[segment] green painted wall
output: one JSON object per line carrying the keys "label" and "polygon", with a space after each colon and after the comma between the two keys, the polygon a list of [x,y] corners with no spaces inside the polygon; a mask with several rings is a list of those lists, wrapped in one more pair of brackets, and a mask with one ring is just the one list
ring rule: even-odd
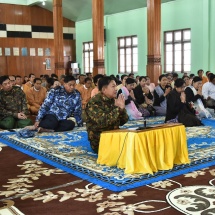
{"label": "green painted wall", "polygon": [[[212,18],[209,11],[213,9],[210,6],[212,0],[177,0],[177,1],[165,4],[162,5],[162,31],[173,30],[187,28],[191,28],[191,48],[192,52],[191,57],[191,72],[196,73],[198,69],[203,69],[206,71],[213,67],[210,63],[211,52],[209,48],[211,43],[210,38],[210,31],[212,30],[209,26],[210,21]],[[163,40],[163,32],[162,34],[162,42]]]}
{"label": "green painted wall", "polygon": [[146,13],[146,8],[144,8],[117,14],[109,16],[106,17],[107,40],[106,46],[107,66],[107,70],[106,70],[108,74],[117,74],[118,68],[118,63],[117,42],[117,38],[122,36],[137,35],[138,39],[138,54],[139,52],[138,59],[138,69],[140,74],[145,74],[146,68],[147,43],[146,32],[147,32]]}
{"label": "green painted wall", "polygon": [[210,38],[209,42],[210,40],[209,46],[210,50],[209,54],[210,52],[209,61],[209,65],[208,69],[214,73],[215,73],[215,1],[211,0],[210,3],[209,8],[210,6],[210,23],[209,27],[210,31]]}
{"label": "green painted wall", "polygon": [[93,41],[92,28],[92,19],[88,20],[79,22],[76,23],[76,60],[79,64],[80,70],[81,68],[81,73],[83,73],[82,69],[83,67],[82,63],[83,58],[82,56],[83,46],[83,42]]}
{"label": "green painted wall", "polygon": [[[174,30],[186,28],[191,28],[191,45],[192,53],[191,59],[192,61],[191,72],[196,73],[198,69],[202,68],[206,71],[208,70],[215,71],[215,65],[214,61],[215,57],[215,40],[213,39],[215,34],[215,14],[212,12],[215,11],[215,0],[177,0],[172,2],[162,4],[161,11],[162,14],[161,19],[161,52],[163,55],[163,32],[169,30]],[[145,7],[140,9],[134,10],[107,16],[104,19],[106,30],[106,36],[107,40],[105,48],[105,66],[107,75],[113,74],[117,74],[118,69],[117,60],[118,62],[117,53],[117,37],[131,35],[138,35],[139,69],[138,75],[142,75],[146,74],[147,52],[147,12]],[[82,43],[86,41],[92,41],[92,20],[81,21],[76,23],[76,46],[77,60],[82,69]],[[162,66],[163,64],[163,57],[162,59]]]}

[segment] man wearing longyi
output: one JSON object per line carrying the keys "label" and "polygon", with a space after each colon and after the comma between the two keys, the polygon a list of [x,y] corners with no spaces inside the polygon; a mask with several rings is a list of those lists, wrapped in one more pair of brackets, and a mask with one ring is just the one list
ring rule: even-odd
{"label": "man wearing longyi", "polygon": [[116,82],[112,78],[108,77],[104,77],[99,80],[98,87],[100,92],[91,99],[88,103],[86,107],[86,125],[88,134],[88,138],[90,142],[92,149],[98,154],[100,135],[102,131],[106,131],[116,129],[125,124],[128,120],[128,116],[125,107],[125,98],[121,93],[116,100],[117,93]]}

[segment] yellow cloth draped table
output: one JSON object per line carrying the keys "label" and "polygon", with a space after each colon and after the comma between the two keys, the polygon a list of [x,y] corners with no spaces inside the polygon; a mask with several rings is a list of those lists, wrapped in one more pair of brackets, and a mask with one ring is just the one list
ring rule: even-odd
{"label": "yellow cloth draped table", "polygon": [[101,133],[97,163],[100,164],[110,166],[115,166],[126,170],[124,170],[126,174],[143,173],[148,173],[152,174],[160,170],[168,170],[173,168],[174,164],[185,164],[190,163],[188,156],[188,153],[185,127],[181,124],[165,124],[162,126],[140,130],[114,130]]}

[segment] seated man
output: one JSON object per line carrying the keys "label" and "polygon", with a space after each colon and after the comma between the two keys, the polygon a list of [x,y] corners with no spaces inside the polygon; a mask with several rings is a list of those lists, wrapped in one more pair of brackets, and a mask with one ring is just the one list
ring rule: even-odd
{"label": "seated man", "polygon": [[14,75],[10,75],[9,78],[10,81],[13,87],[14,85],[15,87],[16,83],[15,76]]}
{"label": "seated man", "polygon": [[76,82],[74,76],[66,76],[64,80],[63,86],[58,87],[50,90],[48,94],[37,115],[35,125],[34,123],[35,128],[39,127],[39,132],[48,129],[56,131],[56,132],[72,130],[76,124],[71,120],[66,120],[73,114],[75,119],[78,126],[84,126],[81,117],[81,111],[82,113],[81,104],[81,97],[79,92],[75,88]]}
{"label": "seated man", "polygon": [[39,110],[40,107],[44,101],[46,97],[46,88],[45,88],[41,86],[42,80],[39,78],[35,78],[33,82],[34,84],[35,85],[28,90],[27,89],[26,96],[28,104],[28,109],[29,109],[31,114],[37,114]]}
{"label": "seated man", "polygon": [[82,103],[82,118],[84,122],[86,121],[86,117],[85,112],[86,105],[91,98],[91,93],[93,89],[92,86],[92,80],[89,78],[85,78],[85,84],[81,87],[79,89],[80,95],[81,93]]}
{"label": "seated man", "polygon": [[117,129],[128,121],[128,116],[125,107],[125,98],[121,93],[116,100],[117,93],[116,82],[109,77],[104,77],[99,80],[98,87],[100,92],[96,95],[88,102],[85,110],[86,112],[86,125],[88,134],[88,138],[90,142],[92,149],[98,154],[100,135],[102,131],[106,131],[110,130]]}
{"label": "seated man", "polygon": [[79,79],[79,81],[75,87],[76,90],[77,88],[78,92],[82,86],[83,88],[85,77],[86,79],[86,75],[84,74],[80,74]]}
{"label": "seated man", "polygon": [[28,78],[29,81],[23,85],[23,89],[24,93],[26,93],[28,89],[32,87],[33,86],[33,82],[35,78],[35,75],[31,73],[30,75],[29,73],[29,80]]}
{"label": "seated man", "polygon": [[90,78],[86,78],[84,82],[84,85],[83,86],[79,88],[79,91],[81,95],[82,101],[82,109],[85,109],[86,105],[90,99],[91,97],[91,91],[93,90],[91,86],[92,84],[92,80]]}
{"label": "seated man", "polygon": [[29,113],[27,106],[26,98],[24,93],[21,89],[20,87],[12,86],[11,81],[10,81],[8,76],[1,76],[0,79],[0,84],[2,88],[0,92],[0,128],[5,129],[22,128],[29,125],[33,125],[31,120],[26,117]]}
{"label": "seated man", "polygon": [[20,87],[23,91],[23,86],[22,81],[23,83],[22,78],[22,77],[18,75],[17,75],[15,79],[15,83],[16,85],[14,86]]}

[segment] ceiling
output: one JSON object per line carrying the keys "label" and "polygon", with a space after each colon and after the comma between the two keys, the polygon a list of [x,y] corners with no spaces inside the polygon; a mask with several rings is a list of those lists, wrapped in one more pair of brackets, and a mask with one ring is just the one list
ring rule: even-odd
{"label": "ceiling", "polygon": [[[62,0],[62,4],[63,14],[64,17],[76,22],[92,18],[92,0]],[[104,0],[104,11],[105,15],[107,15],[121,12],[135,9],[139,8],[146,7],[147,3],[147,0]],[[52,4],[53,0],[44,0],[46,5],[42,5],[42,0],[0,0],[0,3],[12,4],[25,5],[37,5],[46,9],[50,11],[52,11]],[[161,0],[162,3],[170,2],[175,0]]]}

